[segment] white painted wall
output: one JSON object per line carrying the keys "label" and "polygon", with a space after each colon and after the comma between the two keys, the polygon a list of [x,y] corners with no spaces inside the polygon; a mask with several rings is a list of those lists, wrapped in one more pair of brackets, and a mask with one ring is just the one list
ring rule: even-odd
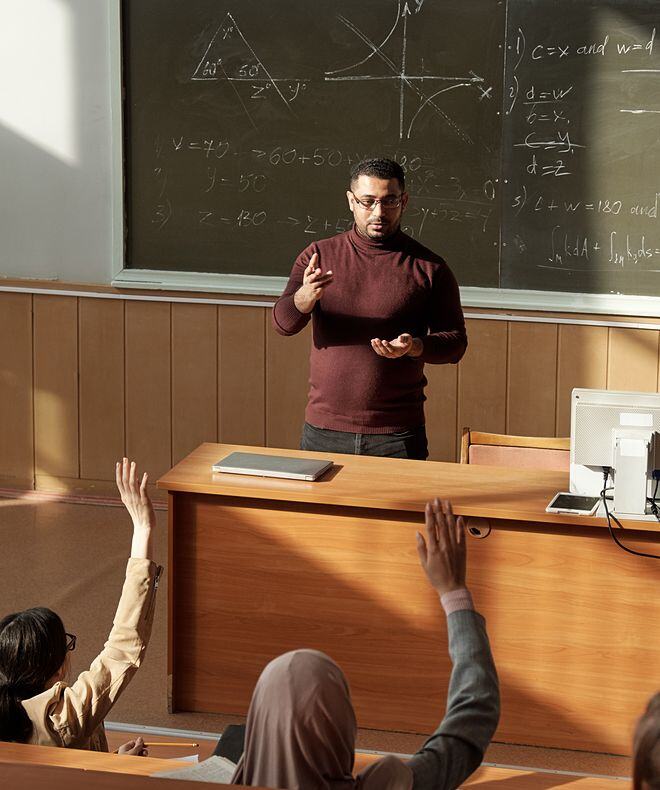
{"label": "white painted wall", "polygon": [[109,283],[120,266],[113,258],[121,248],[121,176],[120,157],[118,0],[0,0],[0,229],[0,277],[55,279],[71,282]]}

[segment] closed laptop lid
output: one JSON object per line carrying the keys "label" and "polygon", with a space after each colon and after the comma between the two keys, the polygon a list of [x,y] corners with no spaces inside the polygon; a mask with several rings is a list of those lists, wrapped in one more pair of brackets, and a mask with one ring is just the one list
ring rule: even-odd
{"label": "closed laptop lid", "polygon": [[317,478],[332,466],[332,461],[316,458],[276,456],[256,453],[234,452],[216,462],[212,467],[214,471],[231,473],[299,479],[312,480]]}

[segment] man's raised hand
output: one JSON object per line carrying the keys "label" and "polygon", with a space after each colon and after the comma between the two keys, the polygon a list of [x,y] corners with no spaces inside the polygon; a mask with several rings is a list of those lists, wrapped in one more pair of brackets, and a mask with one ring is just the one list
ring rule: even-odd
{"label": "man's raised hand", "polygon": [[333,277],[331,269],[324,273],[318,265],[318,254],[314,253],[311,257],[308,265],[303,274],[303,283],[294,295],[294,303],[297,309],[302,313],[310,313],[313,309],[316,303],[321,297],[325,288],[332,282]]}

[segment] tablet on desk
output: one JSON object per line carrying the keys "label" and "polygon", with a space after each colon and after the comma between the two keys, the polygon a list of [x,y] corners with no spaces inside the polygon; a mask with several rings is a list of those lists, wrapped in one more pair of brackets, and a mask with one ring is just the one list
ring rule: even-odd
{"label": "tablet on desk", "polygon": [[239,474],[313,481],[317,479],[332,466],[332,461],[311,458],[287,457],[254,453],[234,452],[221,459],[212,466],[213,471],[219,472]]}
{"label": "tablet on desk", "polygon": [[556,494],[546,508],[546,512],[555,513],[564,513],[578,515],[593,515],[597,509],[600,501],[600,496],[590,496],[582,495],[566,492],[561,492]]}

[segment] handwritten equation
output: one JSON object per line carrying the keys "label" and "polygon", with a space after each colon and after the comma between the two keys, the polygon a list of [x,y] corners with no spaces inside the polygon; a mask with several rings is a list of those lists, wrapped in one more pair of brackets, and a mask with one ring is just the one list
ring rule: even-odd
{"label": "handwritten equation", "polygon": [[[653,272],[660,269],[660,229],[657,225],[660,196],[660,184],[647,164],[646,149],[657,133],[651,131],[652,116],[660,111],[660,61],[656,24],[647,21],[625,24],[622,17],[595,12],[579,14],[573,4],[559,0],[557,21],[542,26],[521,12],[511,24],[505,48],[505,73],[503,120],[505,135],[504,183],[505,221],[501,253],[503,262],[513,262],[526,287],[535,287],[534,269],[553,269],[566,272]],[[524,264],[530,267],[530,275],[524,275]]]}
{"label": "handwritten equation", "polygon": [[545,261],[538,265],[542,268],[554,268],[577,271],[585,271],[585,265],[597,261],[602,264],[607,264],[609,269],[622,269],[628,265],[633,265],[646,271],[660,271],[660,240],[652,241],[644,234],[621,233],[612,229],[602,237],[596,234],[582,233],[574,233],[557,225],[552,228],[550,238],[550,253]]}

